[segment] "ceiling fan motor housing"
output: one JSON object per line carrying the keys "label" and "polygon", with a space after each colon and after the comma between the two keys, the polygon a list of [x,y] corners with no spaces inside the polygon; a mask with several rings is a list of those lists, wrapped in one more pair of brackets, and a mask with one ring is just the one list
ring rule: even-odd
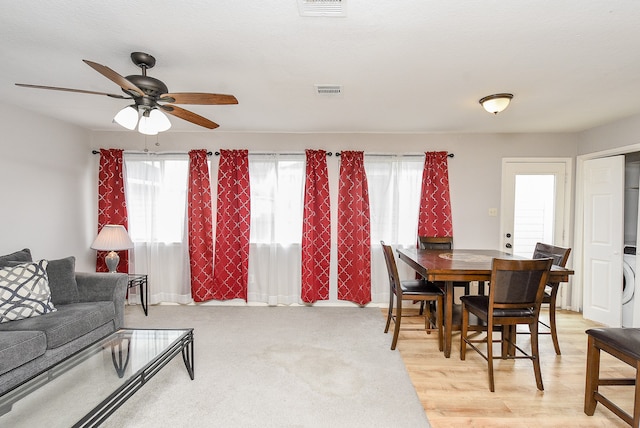
{"label": "ceiling fan motor housing", "polygon": [[161,95],[169,92],[167,86],[161,81],[155,78],[149,76],[137,75],[130,75],[125,78],[142,90],[146,95],[152,97],[156,99]]}

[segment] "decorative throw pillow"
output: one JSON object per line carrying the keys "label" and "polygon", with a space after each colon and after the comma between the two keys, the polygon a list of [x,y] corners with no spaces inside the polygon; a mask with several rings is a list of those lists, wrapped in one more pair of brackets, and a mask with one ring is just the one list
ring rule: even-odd
{"label": "decorative throw pillow", "polygon": [[11,266],[15,265],[15,262],[31,262],[33,261],[30,249],[26,248],[7,255],[0,256],[0,267]]}
{"label": "decorative throw pillow", "polygon": [[79,301],[79,295],[75,273],[75,257],[71,256],[66,258],[57,260],[49,260],[46,269],[49,283],[49,287],[51,291],[51,298],[54,305],[76,303]]}
{"label": "decorative throw pillow", "polygon": [[37,262],[25,263],[15,266],[0,269],[0,323],[36,316],[56,311],[51,301],[51,293],[48,284],[48,279],[46,269],[48,263],[45,259]]}

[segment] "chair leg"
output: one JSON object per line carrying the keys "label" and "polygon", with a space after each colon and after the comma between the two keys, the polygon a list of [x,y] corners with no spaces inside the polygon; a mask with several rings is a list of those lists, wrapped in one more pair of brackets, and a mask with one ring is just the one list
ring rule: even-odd
{"label": "chair leg", "polygon": [[478,281],[478,295],[485,295],[485,281]]}
{"label": "chair leg", "polygon": [[556,326],[556,300],[559,287],[559,284],[553,286],[550,297],[549,310],[549,322],[550,330],[556,354],[561,356],[561,351],[559,345]]}
{"label": "chair leg", "polygon": [[443,351],[443,340],[444,342],[443,333],[443,296],[438,296],[436,303],[437,307],[436,308],[436,322],[438,330],[438,339],[439,351]]}
{"label": "chair leg", "polygon": [[636,361],[636,368],[635,391],[634,402],[633,419],[633,426],[636,427],[640,426],[640,362]]}
{"label": "chair leg", "polygon": [[494,376],[493,363],[493,340],[492,333],[493,328],[490,324],[487,328],[487,353],[488,371],[490,391],[495,392]]}
{"label": "chair leg", "polygon": [[461,329],[460,352],[460,359],[465,361],[466,353],[466,341],[467,337],[468,325],[469,314],[464,303],[462,303],[462,307],[461,309],[462,313],[461,322]]}
{"label": "chair leg", "polygon": [[594,337],[590,335],[588,337],[587,364],[586,371],[585,399],[584,406],[584,413],[590,416],[594,414],[596,408],[597,402],[594,395],[598,392],[600,359],[600,349],[596,347]]}
{"label": "chair leg", "polygon": [[531,337],[531,349],[533,360],[532,358],[533,363],[536,382],[538,390],[542,391],[544,390],[541,372],[540,360],[538,342],[538,322],[530,323]]}
{"label": "chair leg", "polygon": [[395,322],[393,338],[392,339],[391,350],[395,350],[397,343],[400,330],[402,315],[402,299],[397,299],[396,306]]}
{"label": "chair leg", "polygon": [[507,356],[511,355],[510,342],[512,339],[512,331],[510,325],[501,325],[501,358],[505,359]]}
{"label": "chair leg", "polygon": [[383,333],[387,333],[389,329],[391,320],[393,315],[392,312],[393,312],[394,294],[395,293],[390,293],[390,297],[388,311],[386,325]]}

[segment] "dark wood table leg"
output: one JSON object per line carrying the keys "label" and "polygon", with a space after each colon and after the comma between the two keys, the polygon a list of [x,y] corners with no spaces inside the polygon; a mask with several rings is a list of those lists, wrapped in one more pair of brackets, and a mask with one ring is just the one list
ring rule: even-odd
{"label": "dark wood table leg", "polygon": [[453,281],[445,281],[445,297],[444,320],[444,355],[447,359],[450,357],[452,346],[452,336],[453,314],[453,296],[454,292]]}

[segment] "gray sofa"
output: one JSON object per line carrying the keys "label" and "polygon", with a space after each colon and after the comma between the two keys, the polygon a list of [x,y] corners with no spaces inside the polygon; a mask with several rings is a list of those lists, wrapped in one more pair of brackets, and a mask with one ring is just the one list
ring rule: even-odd
{"label": "gray sofa", "polygon": [[[85,273],[75,272],[75,258],[70,257],[59,260],[49,260],[45,263],[51,301],[54,311],[27,318],[0,322],[0,396],[29,379],[42,372],[88,345],[108,335],[124,325],[124,305],[128,278],[126,274],[99,273]],[[26,263],[33,262],[29,248],[4,256],[0,256],[0,267],[5,273],[13,268],[18,269]]]}

